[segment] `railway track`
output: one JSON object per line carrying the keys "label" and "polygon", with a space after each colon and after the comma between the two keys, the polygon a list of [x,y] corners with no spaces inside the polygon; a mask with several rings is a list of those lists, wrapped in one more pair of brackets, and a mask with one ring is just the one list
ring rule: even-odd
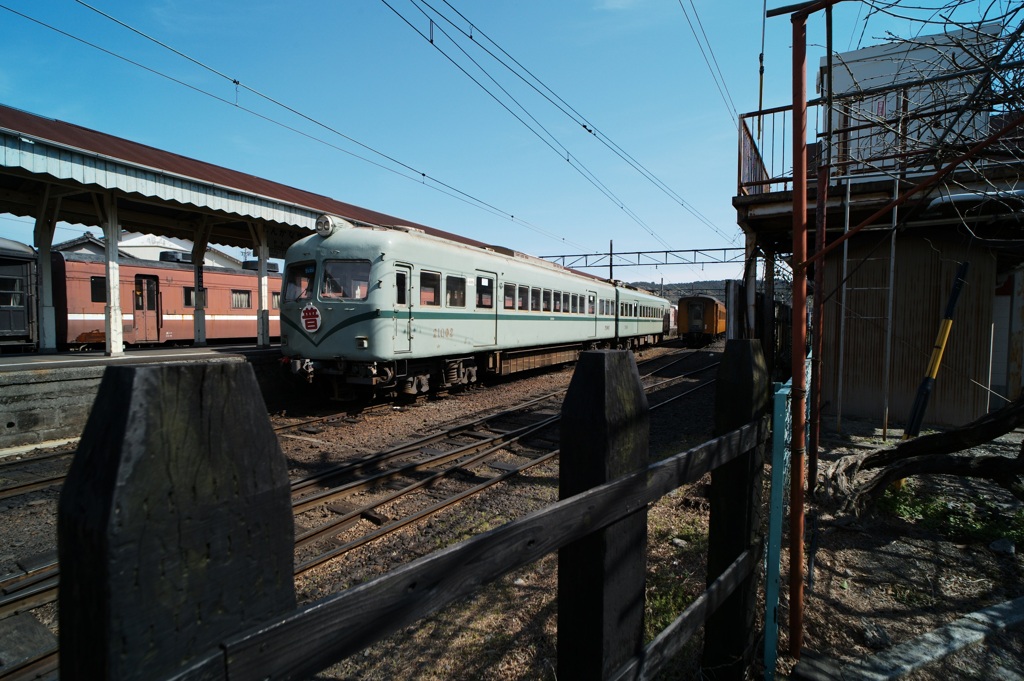
{"label": "railway track", "polygon": [[[75,452],[69,451],[50,452],[26,458],[13,458],[0,460],[0,479],[13,479],[14,481],[0,487],[0,501],[9,498],[59,485],[63,483],[67,468]],[[66,457],[67,461],[58,461]],[[39,468],[46,469],[40,472]]]}
{"label": "railway track", "polygon": [[[563,389],[525,401],[513,408],[483,414],[372,455],[357,457],[292,482],[293,511],[296,518],[296,576],[439,512],[553,459],[558,453],[558,425]],[[56,601],[59,581],[59,569],[55,553],[21,564],[22,572],[0,577],[0,619]],[[699,351],[681,351],[638,363],[643,384],[652,397],[651,412],[713,384],[713,379],[681,388],[684,383],[718,366],[716,361],[691,370],[681,370],[684,364],[700,357]],[[56,666],[56,650],[51,656],[43,656],[0,676],[0,681],[35,677]],[[359,420],[346,411],[278,426],[277,433],[339,420],[357,424]],[[60,483],[54,475],[34,482],[38,489]],[[74,454],[63,452],[32,459],[38,461]]]}
{"label": "railway track", "polygon": [[[344,465],[293,485],[293,492],[315,486],[319,491],[296,499],[293,505],[300,528],[296,535],[297,576],[361,546],[451,506],[555,457],[558,451],[561,390],[502,413],[482,417],[385,452]],[[664,375],[692,354],[656,366],[641,377],[650,395],[658,394],[717,367],[717,361],[671,377]],[[712,379],[656,399],[649,409],[656,410],[713,384]],[[379,511],[384,506],[410,505],[410,510],[389,515]],[[411,495],[427,496],[427,501],[409,502]],[[314,524],[317,510],[322,522]],[[363,532],[354,526],[363,523]],[[337,484],[326,486],[333,478]]]}

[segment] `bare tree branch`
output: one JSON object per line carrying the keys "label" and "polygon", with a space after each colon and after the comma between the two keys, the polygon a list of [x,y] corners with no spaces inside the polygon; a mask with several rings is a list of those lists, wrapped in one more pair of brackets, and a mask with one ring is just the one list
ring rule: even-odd
{"label": "bare tree branch", "polygon": [[[859,513],[874,504],[894,481],[914,475],[939,474],[986,478],[1002,486],[1024,502],[1024,444],[1016,459],[998,455],[968,455],[954,456],[954,454],[994,440],[1024,423],[1024,394],[1016,400],[1000,410],[982,417],[958,429],[928,435],[904,441],[892,448],[846,456],[829,465],[823,473],[825,493],[839,504],[842,509]],[[871,475],[861,475],[869,471],[879,471]]]}

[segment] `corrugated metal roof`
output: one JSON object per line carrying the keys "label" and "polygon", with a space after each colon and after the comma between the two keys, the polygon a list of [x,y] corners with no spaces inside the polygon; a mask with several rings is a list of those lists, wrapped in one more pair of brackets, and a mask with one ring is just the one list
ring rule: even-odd
{"label": "corrugated metal roof", "polygon": [[0,104],[0,166],[108,190],[115,190],[176,203],[313,230],[317,215],[331,213],[355,221],[378,225],[410,225],[437,236],[480,247],[487,244],[241,172],[235,171],[62,121],[46,118]]}

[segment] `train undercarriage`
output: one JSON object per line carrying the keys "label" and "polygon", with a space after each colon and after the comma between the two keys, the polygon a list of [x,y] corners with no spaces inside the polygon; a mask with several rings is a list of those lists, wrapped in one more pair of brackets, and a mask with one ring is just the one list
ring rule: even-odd
{"label": "train undercarriage", "polygon": [[578,343],[556,346],[510,350],[491,351],[456,357],[444,357],[374,362],[354,362],[343,360],[326,361],[322,360],[291,359],[291,372],[301,375],[311,383],[329,384],[330,396],[334,400],[350,401],[370,398],[374,396],[412,396],[428,394],[470,386],[479,382],[486,376],[510,376],[518,373],[574,363],[582,351],[614,347],[634,350],[660,341],[662,336],[651,335],[610,341]]}

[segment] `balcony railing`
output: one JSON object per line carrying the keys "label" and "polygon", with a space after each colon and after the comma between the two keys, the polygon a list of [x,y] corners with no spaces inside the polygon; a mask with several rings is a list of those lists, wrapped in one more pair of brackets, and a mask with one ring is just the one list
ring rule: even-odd
{"label": "balcony railing", "polygon": [[[976,72],[967,72],[835,96],[830,110],[821,98],[808,103],[808,119],[815,135],[808,142],[808,168],[812,183],[819,158],[829,165],[831,178],[847,178],[851,181],[916,176],[933,172],[941,163],[963,152],[1005,126],[1009,120],[1021,114],[1022,101],[1019,91],[997,91],[979,84]],[[737,197],[791,190],[792,186],[793,106],[784,106],[741,115],[739,131],[739,164]],[[1015,133],[998,139],[973,161],[973,169],[983,173],[985,167],[1008,164],[1024,165],[1024,141],[1019,127]],[[1019,69],[1019,63],[1005,65]]]}

